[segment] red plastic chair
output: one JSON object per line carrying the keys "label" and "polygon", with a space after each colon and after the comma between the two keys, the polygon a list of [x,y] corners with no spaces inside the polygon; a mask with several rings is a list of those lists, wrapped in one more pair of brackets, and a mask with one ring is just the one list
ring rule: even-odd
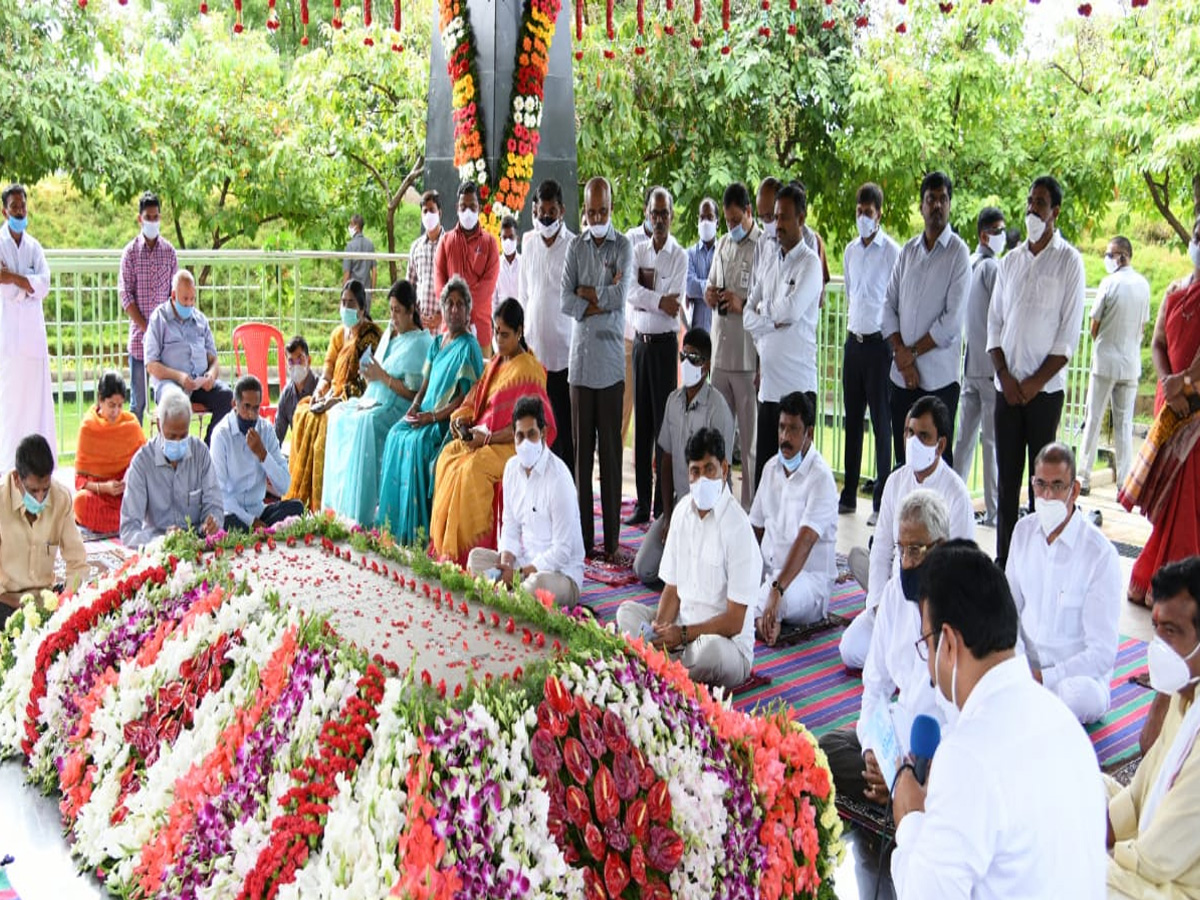
{"label": "red plastic chair", "polygon": [[263,394],[259,414],[274,423],[277,407],[270,402],[268,371],[271,345],[275,343],[279,374],[279,389],[281,393],[288,383],[286,348],[283,334],[271,324],[252,322],[239,325],[233,330],[232,341],[236,373],[239,377],[243,374],[242,357],[244,353],[248,373],[258,378],[263,385]]}

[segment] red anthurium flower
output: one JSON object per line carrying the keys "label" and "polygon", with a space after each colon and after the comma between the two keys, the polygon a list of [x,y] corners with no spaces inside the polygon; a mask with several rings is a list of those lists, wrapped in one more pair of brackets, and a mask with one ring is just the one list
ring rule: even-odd
{"label": "red anthurium flower", "polygon": [[609,852],[605,861],[604,870],[604,881],[610,897],[620,897],[630,879],[630,871],[618,853],[614,852]]}
{"label": "red anthurium flower", "polygon": [[647,880],[645,852],[640,844],[634,846],[630,854],[629,866],[632,879],[640,886],[645,887]]}
{"label": "red anthurium flower", "polygon": [[597,862],[603,861],[606,853],[606,845],[603,834],[597,826],[592,822],[588,822],[584,828],[584,844],[588,851]]}
{"label": "red anthurium flower", "polygon": [[644,843],[649,839],[650,817],[646,801],[639,797],[630,802],[625,814],[625,824],[627,832],[633,836],[640,842]]}
{"label": "red anthurium flower", "polygon": [[573,785],[567,787],[564,800],[567,820],[579,828],[583,828],[591,822],[591,813],[588,798],[581,788]]}
{"label": "red anthurium flower", "polygon": [[661,827],[656,825],[651,827],[650,841],[647,846],[646,855],[652,866],[664,873],[670,873],[680,862],[684,848],[682,839],[670,828]]}
{"label": "red anthurium flower", "polygon": [[660,779],[655,782],[648,792],[647,801],[651,819],[655,822],[666,824],[670,821],[672,808],[668,785],[666,781]]}
{"label": "red anthurium flower", "polygon": [[593,798],[596,815],[600,822],[607,823],[615,820],[620,811],[620,799],[617,793],[612,773],[604,764],[598,766],[593,784]]}
{"label": "red anthurium flower", "polygon": [[590,758],[581,743],[573,737],[567,737],[563,745],[564,764],[572,778],[580,785],[586,785],[592,776],[592,763]]}

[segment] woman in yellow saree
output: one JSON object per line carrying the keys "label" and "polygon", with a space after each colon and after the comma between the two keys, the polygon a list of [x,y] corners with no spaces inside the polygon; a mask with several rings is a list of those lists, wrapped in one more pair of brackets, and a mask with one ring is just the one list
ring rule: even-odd
{"label": "woman in yellow saree", "polygon": [[430,533],[434,555],[464,565],[469,551],[478,546],[495,548],[494,495],[508,460],[515,455],[512,426],[512,411],[519,398],[532,395],[541,398],[548,415],[545,442],[552,444],[557,431],[545,390],[546,370],[524,343],[524,312],[518,301],[509,297],[498,306],[493,317],[497,353],[488,362],[481,377],[451,419],[451,440],[438,456]]}
{"label": "woman in yellow saree", "polygon": [[297,499],[316,511],[322,496],[326,439],[330,414],[339,402],[363,395],[365,382],[360,373],[360,360],[369,348],[372,352],[381,339],[381,328],[366,314],[366,294],[362,284],[352,279],[344,287],[341,297],[340,313],[341,323],[333,331],[325,360],[324,372],[312,397],[301,401],[294,414],[289,465],[291,485],[286,499]]}

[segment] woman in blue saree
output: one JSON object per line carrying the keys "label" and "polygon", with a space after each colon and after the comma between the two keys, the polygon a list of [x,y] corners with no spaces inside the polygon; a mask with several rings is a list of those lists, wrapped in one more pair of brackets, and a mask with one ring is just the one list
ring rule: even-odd
{"label": "woman in blue saree", "polygon": [[439,453],[448,436],[450,419],[482,372],[483,360],[479,344],[469,330],[472,301],[469,289],[460,277],[449,280],[441,294],[442,313],[447,332],[434,338],[425,363],[424,381],[404,418],[394,425],[388,434],[383,455],[377,522],[402,543],[414,543],[420,530],[428,534],[434,488],[434,469]]}
{"label": "woman in blue saree", "polygon": [[407,411],[421,387],[425,362],[432,339],[422,326],[415,290],[410,282],[401,279],[393,285],[388,294],[390,323],[372,357],[360,369],[368,385],[363,396],[346,402],[333,409],[326,444],[322,505],[355,520],[365,527],[371,527],[375,521],[384,444],[390,430]]}

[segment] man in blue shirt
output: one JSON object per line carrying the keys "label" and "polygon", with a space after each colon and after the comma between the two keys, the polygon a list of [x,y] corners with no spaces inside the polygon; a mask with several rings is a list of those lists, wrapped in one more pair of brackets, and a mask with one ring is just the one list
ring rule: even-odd
{"label": "man in blue shirt", "polygon": [[246,375],[239,379],[234,388],[234,415],[223,420],[213,433],[211,453],[223,499],[225,531],[250,530],[272,525],[289,517],[304,515],[304,504],[297,500],[265,501],[267,495],[281,496],[289,492],[290,474],[271,423],[259,417],[263,386],[255,376]]}
{"label": "man in blue shirt", "polygon": [[715,250],[718,227],[718,208],[714,199],[707,197],[700,202],[698,226],[699,241],[687,250],[688,264],[686,286],[686,303],[683,313],[687,329],[698,328],[710,332],[712,311],[705,302],[705,289]]}

